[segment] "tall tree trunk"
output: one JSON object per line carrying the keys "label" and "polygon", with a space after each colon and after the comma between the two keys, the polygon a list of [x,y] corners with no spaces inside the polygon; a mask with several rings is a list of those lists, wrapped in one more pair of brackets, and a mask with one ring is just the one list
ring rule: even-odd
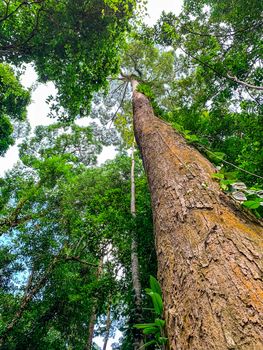
{"label": "tall tree trunk", "polygon": [[110,334],[111,322],[111,304],[108,305],[107,315],[106,326],[106,330],[104,340],[103,349],[101,350],[105,350],[107,349],[107,345],[109,338]]}
{"label": "tall tree trunk", "polygon": [[[135,309],[134,322],[137,323],[141,322],[142,314],[141,284],[139,268],[138,251],[138,245],[137,241],[136,232],[133,232],[131,247],[131,259],[132,279],[135,301]],[[131,157],[131,206],[130,208],[131,214],[135,219],[136,215],[136,210],[135,187],[135,161],[134,154],[135,140],[133,143]],[[134,328],[133,331],[134,344],[133,345],[135,350],[137,350],[143,346],[142,336],[140,330]]]}
{"label": "tall tree trunk", "polygon": [[136,81],[133,81],[134,130],[137,142],[141,151],[151,193],[158,263],[158,275],[162,285],[165,307],[165,316],[170,348],[176,350],[194,349],[199,350],[224,350],[228,349],[247,350],[263,350],[263,296],[262,263],[263,233],[262,225],[251,215],[245,212],[220,190],[219,186],[211,177],[215,170],[211,163],[195,149],[187,144],[181,135],[177,133],[166,123],[155,117],[148,100],[144,95],[136,91]]}

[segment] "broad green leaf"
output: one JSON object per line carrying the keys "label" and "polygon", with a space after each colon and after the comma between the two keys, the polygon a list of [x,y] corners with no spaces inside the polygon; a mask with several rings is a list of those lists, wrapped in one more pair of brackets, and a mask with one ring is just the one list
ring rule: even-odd
{"label": "broad green leaf", "polygon": [[161,315],[162,315],[163,311],[163,304],[161,296],[157,293],[153,292],[147,294],[151,296],[154,308],[156,314]]}
{"label": "broad green leaf", "polygon": [[159,332],[159,328],[157,327],[148,327],[143,330],[143,334],[147,335],[152,334],[157,334],[155,333]]}
{"label": "broad green leaf", "polygon": [[258,200],[251,200],[243,202],[243,206],[244,206],[250,209],[256,209],[260,207],[262,201],[263,200],[259,198]]}
{"label": "broad green leaf", "polygon": [[159,294],[161,296],[162,296],[162,292],[161,287],[159,283],[156,278],[155,278],[152,276],[150,276],[150,286],[152,291]]}
{"label": "broad green leaf", "polygon": [[143,329],[151,327],[155,327],[157,325],[154,323],[147,323],[145,324],[135,324],[134,327],[138,329]]}

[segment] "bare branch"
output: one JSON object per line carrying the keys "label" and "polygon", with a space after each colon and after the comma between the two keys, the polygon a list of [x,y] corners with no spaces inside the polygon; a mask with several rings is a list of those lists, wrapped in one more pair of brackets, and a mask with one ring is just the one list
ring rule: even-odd
{"label": "bare branch", "polygon": [[237,77],[233,76],[231,76],[228,72],[227,77],[229,78],[233,81],[246,87],[246,88],[258,90],[263,90],[263,86],[259,86],[253,85],[249,83],[239,80]]}
{"label": "bare branch", "polygon": [[110,121],[110,126],[108,127],[110,127],[112,123],[115,119],[117,115],[117,114],[122,106],[123,102],[125,98],[128,86],[128,82],[126,82],[126,83],[122,97],[121,101],[116,111]]}

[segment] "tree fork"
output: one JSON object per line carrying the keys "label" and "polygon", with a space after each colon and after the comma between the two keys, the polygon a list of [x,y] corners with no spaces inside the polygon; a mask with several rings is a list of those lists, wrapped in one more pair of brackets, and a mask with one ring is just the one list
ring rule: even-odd
{"label": "tree fork", "polygon": [[169,125],[156,118],[147,97],[136,91],[137,81],[132,81],[133,93],[134,127],[136,140],[141,152],[151,194],[158,266],[159,279],[162,285],[165,308],[165,316],[170,348],[174,350],[194,349],[199,350],[225,350],[229,349],[248,350],[263,350],[263,292],[262,269],[263,233],[262,224],[252,216],[245,212],[220,190],[218,183],[210,177],[216,171],[211,163],[195,149],[187,144],[183,137],[172,129]]}

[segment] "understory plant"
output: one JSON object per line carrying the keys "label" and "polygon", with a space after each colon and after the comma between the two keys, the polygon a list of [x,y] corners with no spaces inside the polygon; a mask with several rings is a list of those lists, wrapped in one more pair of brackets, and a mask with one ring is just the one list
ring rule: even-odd
{"label": "understory plant", "polygon": [[143,346],[143,348],[153,345],[157,349],[165,349],[168,340],[165,336],[165,321],[163,318],[163,306],[162,293],[160,285],[158,281],[152,276],[150,276],[150,288],[145,289],[147,295],[151,296],[152,305],[154,306],[150,309],[154,315],[154,319],[152,323],[135,324],[134,327],[138,329],[142,330],[142,332],[145,336],[146,341]]}

